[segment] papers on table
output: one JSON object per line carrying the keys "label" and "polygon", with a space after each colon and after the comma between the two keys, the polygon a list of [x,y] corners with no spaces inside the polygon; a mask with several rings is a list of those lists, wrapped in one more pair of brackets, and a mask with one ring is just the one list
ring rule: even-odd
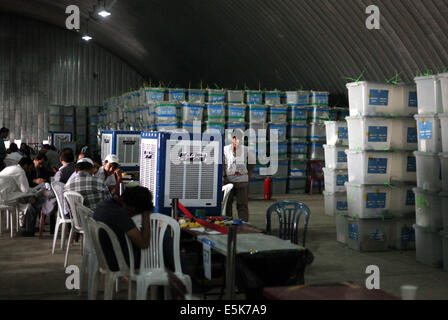
{"label": "papers on table", "polygon": [[[276,250],[299,250],[304,248],[300,246],[289,241],[281,239],[277,237],[260,233],[248,233],[246,234],[238,234],[236,244],[237,242],[237,253],[250,252],[256,252]],[[203,241],[204,238],[211,242],[216,249],[220,251],[224,254],[227,252],[227,235],[222,234],[218,235],[208,235],[198,236]]]}

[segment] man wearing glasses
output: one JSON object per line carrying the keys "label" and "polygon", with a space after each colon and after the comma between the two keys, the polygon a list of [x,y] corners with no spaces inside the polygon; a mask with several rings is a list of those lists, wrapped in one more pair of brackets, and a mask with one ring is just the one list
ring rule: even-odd
{"label": "man wearing glasses", "polygon": [[119,194],[119,185],[121,181],[119,165],[119,160],[117,156],[112,154],[110,154],[105,158],[103,166],[99,168],[95,176],[96,177],[100,178],[109,189],[112,194]]}

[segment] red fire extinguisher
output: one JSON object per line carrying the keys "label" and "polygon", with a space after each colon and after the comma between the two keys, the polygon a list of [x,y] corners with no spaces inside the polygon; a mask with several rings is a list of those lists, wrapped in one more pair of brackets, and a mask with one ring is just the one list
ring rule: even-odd
{"label": "red fire extinguisher", "polygon": [[271,185],[272,181],[270,177],[266,177],[264,181],[264,200],[270,200],[271,198]]}

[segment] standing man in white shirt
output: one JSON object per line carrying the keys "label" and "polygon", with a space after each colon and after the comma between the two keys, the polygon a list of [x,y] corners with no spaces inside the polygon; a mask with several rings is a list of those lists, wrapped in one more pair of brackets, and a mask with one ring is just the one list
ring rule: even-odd
{"label": "standing man in white shirt", "polygon": [[238,214],[239,218],[240,219],[247,222],[249,221],[248,198],[248,186],[255,164],[249,163],[248,165],[248,158],[251,159],[248,148],[240,143],[239,139],[235,136],[233,136],[232,143],[224,147],[223,184],[231,183],[234,185],[229,195],[226,211],[226,216],[233,216],[232,211],[233,198],[236,197]]}

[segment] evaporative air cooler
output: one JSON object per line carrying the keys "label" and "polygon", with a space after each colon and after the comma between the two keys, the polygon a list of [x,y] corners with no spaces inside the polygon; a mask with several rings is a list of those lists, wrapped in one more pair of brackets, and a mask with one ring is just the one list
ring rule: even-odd
{"label": "evaporative air cooler", "polygon": [[71,147],[72,138],[72,134],[71,132],[54,131],[50,132],[49,131],[49,136],[48,140],[50,145],[54,145],[60,152],[64,147],[68,146]]}
{"label": "evaporative air cooler", "polygon": [[142,132],[141,136],[140,165],[140,185],[146,187],[152,192],[155,212],[170,215],[172,199],[177,198],[193,215],[199,208],[206,215],[221,215],[222,181],[222,140],[220,135],[199,135],[199,139],[193,140],[193,134],[183,133],[184,139],[180,140],[175,132]]}
{"label": "evaporative air cooler", "polygon": [[140,149],[140,131],[101,131],[101,158],[104,160],[108,154],[113,154],[117,155],[120,163],[120,167],[122,170],[133,171],[139,171]]}

